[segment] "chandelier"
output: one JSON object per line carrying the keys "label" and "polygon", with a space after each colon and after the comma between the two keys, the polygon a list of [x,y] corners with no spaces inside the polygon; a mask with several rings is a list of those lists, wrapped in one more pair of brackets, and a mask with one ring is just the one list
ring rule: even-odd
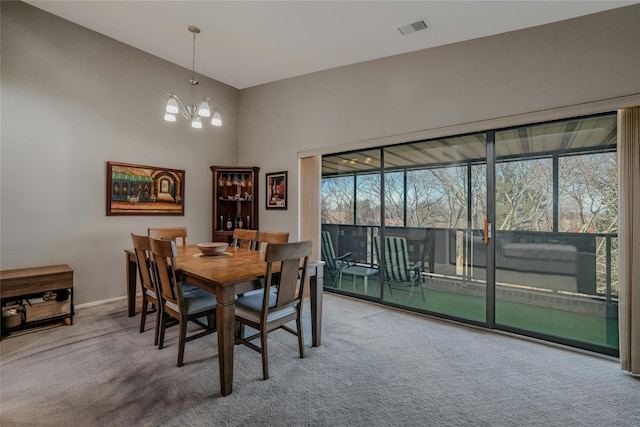
{"label": "chandelier", "polygon": [[198,82],[195,78],[195,54],[196,34],[200,33],[200,28],[193,26],[189,26],[188,29],[193,35],[193,49],[192,76],[188,83],[191,85],[191,101],[190,105],[186,105],[176,94],[168,93],[169,99],[166,104],[164,120],[170,122],[175,122],[177,113],[181,113],[187,120],[191,120],[191,126],[198,129],[202,128],[202,118],[206,118],[211,117],[211,126],[222,126],[222,119],[220,113],[215,109],[212,116],[208,101],[211,99],[208,97],[203,97],[196,106],[194,102],[195,88]]}

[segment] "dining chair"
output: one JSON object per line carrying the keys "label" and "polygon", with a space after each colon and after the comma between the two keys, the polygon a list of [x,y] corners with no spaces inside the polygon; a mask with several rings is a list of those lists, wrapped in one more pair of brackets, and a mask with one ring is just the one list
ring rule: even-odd
{"label": "dining chair", "polygon": [[[390,294],[392,287],[410,288],[409,297],[410,301],[415,288],[418,286],[421,292],[423,301],[425,301],[424,290],[420,281],[420,269],[422,262],[418,261],[411,265],[409,261],[407,242],[404,237],[385,236],[384,259],[384,273],[385,283],[389,285]],[[380,236],[374,236],[374,248],[375,256],[380,264],[380,255],[382,251]]]}
{"label": "dining chair", "polygon": [[[300,358],[304,358],[305,354],[302,325],[301,321],[307,265],[312,248],[312,240],[299,242],[280,244],[269,244],[266,249],[265,258],[267,265],[264,287],[260,291],[238,297],[235,308],[235,319],[239,327],[245,325],[258,331],[249,337],[244,336],[243,328],[237,327],[236,344],[242,344],[262,354],[263,379],[269,378],[268,364],[267,337],[268,333],[281,328],[297,336]],[[272,286],[273,279],[275,274],[279,275],[278,285]],[[274,263],[280,263],[280,273],[274,272]],[[296,324],[295,330],[286,324],[294,320]],[[260,338],[260,346],[256,345],[251,341]]]}
{"label": "dining chair", "polygon": [[342,271],[347,268],[353,265],[349,260],[349,258],[353,253],[349,252],[336,257],[332,241],[331,234],[327,231],[322,231],[321,236],[321,256],[323,261],[325,262],[324,271],[332,281],[331,287],[336,287],[336,283],[342,278]]}
{"label": "dining chair", "polygon": [[253,249],[254,245],[258,246],[257,245],[257,236],[258,232],[257,230],[239,229],[235,229],[233,233],[232,242],[232,247],[240,247],[244,248]]}
{"label": "dining chair", "polygon": [[[152,260],[158,281],[158,285],[162,300],[162,309],[159,336],[159,349],[163,349],[165,332],[171,318],[179,323],[179,345],[177,363],[178,368],[183,365],[185,343],[194,339],[216,332],[216,296],[210,293],[199,289],[184,292],[183,283],[177,280],[176,245],[174,241],[151,238],[151,244]],[[190,320],[204,330],[187,337],[187,325]],[[207,324],[202,323],[199,319],[203,317],[207,317]]]}
{"label": "dining chair", "polygon": [[148,228],[148,235],[153,238],[160,239],[171,240],[182,239],[182,245],[186,246],[187,231],[187,227],[177,227],[173,228]]}
{"label": "dining chair", "polygon": [[140,328],[140,333],[144,332],[146,319],[147,314],[155,312],[156,314],[154,338],[154,345],[158,346],[159,332],[159,327],[162,314],[162,304],[160,303],[159,292],[156,286],[156,282],[151,263],[151,251],[150,240],[148,236],[135,235],[131,234],[142,290],[142,306]]}
{"label": "dining chair", "polygon": [[287,243],[289,238],[289,232],[262,231],[258,231],[257,241],[256,245],[256,249],[264,251],[266,246],[270,243],[274,243],[279,244]]}

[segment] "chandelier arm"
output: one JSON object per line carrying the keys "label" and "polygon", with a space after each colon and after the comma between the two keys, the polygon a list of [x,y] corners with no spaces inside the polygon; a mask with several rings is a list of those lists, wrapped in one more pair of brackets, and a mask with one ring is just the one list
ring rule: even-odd
{"label": "chandelier arm", "polygon": [[176,99],[178,106],[180,112],[185,119],[191,120],[196,117],[195,116],[195,115],[192,117],[189,112],[189,110],[185,103],[183,102],[179,96],[175,94],[169,93],[169,95]]}

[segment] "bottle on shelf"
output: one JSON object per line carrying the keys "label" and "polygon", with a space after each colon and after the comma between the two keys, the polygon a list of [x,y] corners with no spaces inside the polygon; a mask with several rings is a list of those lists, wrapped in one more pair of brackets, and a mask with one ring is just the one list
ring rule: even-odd
{"label": "bottle on shelf", "polygon": [[238,219],[237,215],[234,219],[234,229],[237,228],[238,228]]}
{"label": "bottle on shelf", "polygon": [[233,228],[233,223],[229,212],[226,223],[226,230],[231,231]]}
{"label": "bottle on shelf", "polygon": [[238,219],[238,228],[242,229],[244,225],[242,216],[239,216]]}

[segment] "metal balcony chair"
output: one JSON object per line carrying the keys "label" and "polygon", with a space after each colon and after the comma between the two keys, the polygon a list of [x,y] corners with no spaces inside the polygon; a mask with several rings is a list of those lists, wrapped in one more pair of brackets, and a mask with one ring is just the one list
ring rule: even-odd
{"label": "metal balcony chair", "polygon": [[336,282],[341,286],[342,271],[347,268],[353,265],[349,260],[352,254],[353,253],[349,252],[336,257],[331,236],[328,231],[322,231],[321,238],[321,255],[322,259],[325,263],[324,272],[328,274],[332,281],[331,287],[336,287]]}
{"label": "metal balcony chair", "polygon": [[[409,302],[416,287],[420,289],[423,301],[425,301],[424,290],[421,283],[420,268],[422,264],[420,260],[410,265],[408,253],[407,242],[404,237],[385,237],[384,258],[384,271],[385,283],[389,286],[390,294],[393,288],[409,288]],[[379,263],[382,250],[380,236],[374,236],[374,251]]]}

